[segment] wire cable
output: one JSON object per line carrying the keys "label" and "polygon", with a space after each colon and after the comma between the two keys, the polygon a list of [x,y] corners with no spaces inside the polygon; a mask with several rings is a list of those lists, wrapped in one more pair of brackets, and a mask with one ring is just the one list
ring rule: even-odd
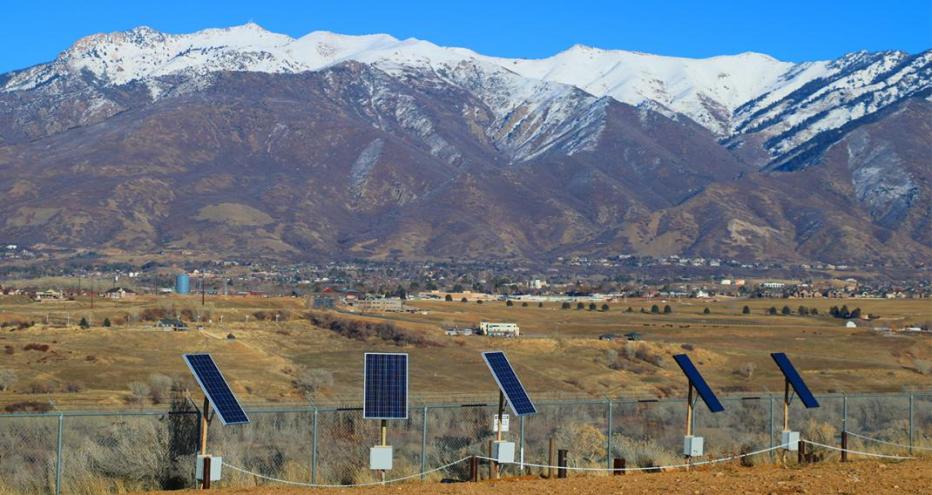
{"label": "wire cable", "polygon": [[[596,468],[561,466],[557,466],[545,464],[538,464],[523,462],[512,462],[503,464],[512,464],[530,467],[559,469],[563,469],[575,471],[600,472],[630,472],[647,471],[666,470],[715,464],[758,455],[787,447],[789,444],[780,445],[747,453],[729,456],[716,459],[679,464],[649,467],[615,468]],[[492,461],[496,461],[495,459],[482,456],[476,456],[477,458]]]}
{"label": "wire cable", "polygon": [[443,470],[463,462],[474,456],[468,456],[436,468],[406,476],[389,480],[352,484],[320,484],[299,482],[281,479],[256,473],[234,465],[222,460],[222,464],[230,469],[262,479],[285,484],[315,488],[346,488],[372,486],[399,482],[419,477],[439,471]]}
{"label": "wire cable", "polygon": [[847,434],[856,437],[866,440],[887,445],[899,447],[905,449],[913,449],[927,451],[932,451],[932,447],[911,446],[892,442],[870,437],[849,431],[847,431]]}
{"label": "wire cable", "polygon": [[811,445],[838,451],[843,452],[871,457],[902,460],[915,459],[915,457],[880,454],[872,453],[837,447],[807,440],[800,440],[800,441]]}

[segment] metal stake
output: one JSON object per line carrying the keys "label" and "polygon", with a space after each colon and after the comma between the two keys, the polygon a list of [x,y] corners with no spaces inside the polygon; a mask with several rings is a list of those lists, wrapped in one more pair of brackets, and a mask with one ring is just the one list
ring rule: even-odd
{"label": "metal stake", "polygon": [[610,470],[613,466],[612,452],[613,448],[612,440],[613,428],[613,419],[612,421],[613,411],[612,402],[609,398],[607,401],[607,452],[606,456],[607,460],[607,466]]}
{"label": "metal stake", "polygon": [[421,451],[421,480],[424,480],[426,476],[427,454],[427,445],[428,423],[428,409],[425,405],[422,410],[423,417]]}
{"label": "metal stake", "polygon": [[909,454],[912,455],[913,453],[913,431],[914,433],[913,425],[914,427],[913,421],[914,399],[913,393],[908,396],[908,436]]}
{"label": "metal stake", "polygon": [[312,447],[311,470],[311,483],[316,485],[317,479],[317,461],[318,451],[317,447],[318,441],[318,410],[315,406],[312,417]]}
{"label": "metal stake", "polygon": [[61,482],[63,458],[62,459],[63,451],[63,414],[59,414],[57,443],[56,466],[56,486],[55,491],[56,495],[61,495]]}

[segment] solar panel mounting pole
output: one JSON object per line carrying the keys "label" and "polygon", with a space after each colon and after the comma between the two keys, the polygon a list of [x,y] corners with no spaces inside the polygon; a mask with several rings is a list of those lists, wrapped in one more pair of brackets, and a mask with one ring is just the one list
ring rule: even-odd
{"label": "solar panel mounting pole", "polygon": [[[497,432],[496,441],[499,442],[503,441],[504,417],[504,411],[505,397],[504,392],[500,390],[499,402],[498,411],[498,425]],[[493,468],[494,466],[494,474],[496,479],[500,478],[500,470],[499,466],[497,462],[495,462]]]}
{"label": "solar panel mounting pole", "polygon": [[210,460],[207,456],[207,444],[209,421],[208,417],[210,404],[209,399],[205,396],[203,403],[201,417],[200,440],[200,454],[203,458],[204,463],[202,473],[202,482],[201,489],[210,489]]}
{"label": "solar panel mounting pole", "polygon": [[[688,437],[692,436],[692,432],[693,402],[693,385],[692,381],[689,381],[688,388],[687,410],[686,423],[686,436]],[[686,455],[686,470],[688,471],[690,467],[691,459],[691,455]]]}
{"label": "solar panel mounting pole", "polygon": [[[387,446],[387,419],[382,419],[380,423],[380,445],[383,447]],[[383,484],[385,483],[385,477],[386,473],[384,469],[379,471],[380,473],[380,479]]]}

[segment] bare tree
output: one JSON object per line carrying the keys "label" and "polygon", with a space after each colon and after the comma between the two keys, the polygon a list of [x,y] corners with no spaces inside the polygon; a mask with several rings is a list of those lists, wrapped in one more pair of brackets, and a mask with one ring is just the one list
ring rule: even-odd
{"label": "bare tree", "polygon": [[12,370],[0,369],[0,391],[8,391],[16,381],[16,374]]}

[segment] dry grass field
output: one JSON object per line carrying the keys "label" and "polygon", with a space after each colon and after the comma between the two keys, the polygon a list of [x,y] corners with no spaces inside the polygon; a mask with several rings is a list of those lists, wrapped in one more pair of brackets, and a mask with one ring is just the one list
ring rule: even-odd
{"label": "dry grass field", "polygon": [[[444,402],[491,396],[495,389],[478,352],[496,348],[507,351],[529,389],[539,397],[582,396],[666,396],[680,394],[686,386],[670,355],[688,351],[715,389],[728,393],[782,391],[782,379],[769,357],[770,351],[787,351],[816,393],[932,389],[932,340],[929,336],[885,335],[866,327],[895,327],[932,321],[932,302],[925,300],[778,300],[664,301],[630,300],[612,304],[609,311],[564,310],[556,303],[506,306],[503,302],[414,302],[417,313],[362,315],[329,312],[331,318],[391,323],[418,345],[399,345],[375,336],[360,341],[310,324],[306,301],[298,298],[210,297],[203,307],[199,297],[139,297],[127,301],[90,300],[37,302],[15,297],[0,299],[0,366],[6,383],[0,383],[0,406],[30,401],[52,403],[63,409],[146,407],[159,399],[140,387],[156,389],[168,379],[190,380],[180,356],[184,352],[212,351],[244,402],[256,404],[304,402],[309,381],[318,402],[359,402],[362,352],[378,350],[402,350],[411,354],[412,396],[421,401]],[[445,337],[442,325],[476,325],[480,320],[518,322],[523,337],[508,340],[483,337]],[[152,321],[143,321],[148,314],[181,314],[204,329],[178,332],[156,330]],[[855,329],[844,328],[845,321],[828,316],[829,307],[843,304],[880,317]],[[642,342],[600,341],[597,336],[606,333],[622,334],[634,331],[644,336]],[[642,314],[653,304],[671,304],[672,314]],[[768,316],[767,308],[791,307],[793,316]],[[818,308],[819,316],[796,316],[799,305]],[[76,325],[83,316],[91,322],[91,329],[81,329]],[[751,314],[742,314],[743,305],[749,305]],[[113,326],[102,327],[105,317]]]}

